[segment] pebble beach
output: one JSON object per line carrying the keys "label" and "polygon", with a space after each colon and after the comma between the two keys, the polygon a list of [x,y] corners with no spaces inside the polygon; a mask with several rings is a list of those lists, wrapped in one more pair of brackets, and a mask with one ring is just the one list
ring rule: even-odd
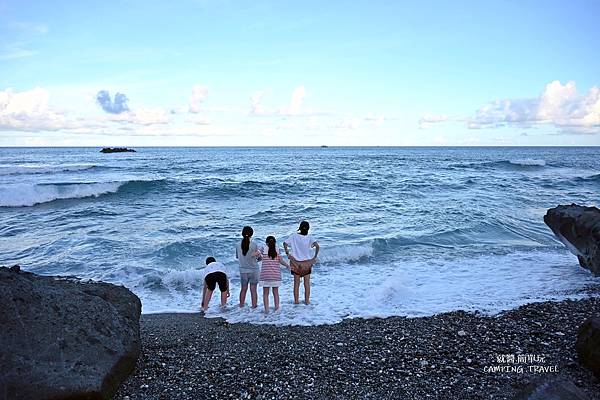
{"label": "pebble beach", "polygon": [[592,293],[587,299],[534,303],[494,316],[459,311],[419,318],[394,317],[382,319],[348,319],[338,324],[314,326],[280,326],[239,323],[231,324],[220,318],[208,319],[198,314],[163,314],[141,315],[142,352],[135,370],[114,397],[119,400],[152,399],[457,399],[511,399],[530,381],[547,378],[567,378],[593,399],[600,399],[600,381],[578,364],[575,346],[578,328],[585,319],[600,309],[599,293]]}

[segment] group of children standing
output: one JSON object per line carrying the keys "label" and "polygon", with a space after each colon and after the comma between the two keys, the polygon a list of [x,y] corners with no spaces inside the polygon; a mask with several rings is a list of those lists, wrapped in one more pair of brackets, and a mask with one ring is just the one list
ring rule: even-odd
{"label": "group of children standing", "polygon": [[[316,262],[319,251],[319,245],[308,232],[310,228],[308,221],[302,221],[297,231],[284,241],[283,246],[289,262],[283,258],[277,248],[275,236],[268,236],[265,242],[266,246],[258,246],[251,239],[253,235],[253,229],[249,226],[245,226],[242,230],[242,240],[236,245],[236,257],[239,262],[241,287],[239,298],[239,306],[244,307],[248,287],[250,291],[252,308],[256,308],[258,299],[257,286],[263,286],[263,301],[265,312],[269,313],[269,293],[272,288],[275,310],[279,310],[279,288],[282,283],[281,265],[289,268],[294,278],[294,303],[299,304],[299,290],[301,277],[304,281],[304,304],[310,304],[310,275],[312,271],[312,267]],[[229,280],[226,274],[224,265],[211,257],[207,257],[201,308],[206,311],[213,291],[218,283],[221,294],[221,305],[225,306],[229,293]],[[257,263],[261,262],[260,269]]]}

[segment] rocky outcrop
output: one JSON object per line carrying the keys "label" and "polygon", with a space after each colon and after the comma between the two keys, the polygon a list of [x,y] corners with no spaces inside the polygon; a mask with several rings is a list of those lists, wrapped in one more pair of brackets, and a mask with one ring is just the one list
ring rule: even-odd
{"label": "rocky outcrop", "polygon": [[580,328],[576,344],[576,348],[579,360],[582,365],[592,371],[597,378],[600,379],[600,317],[596,316],[587,319]]}
{"label": "rocky outcrop", "polygon": [[40,399],[109,399],[135,366],[140,350],[139,321],[141,306],[139,298],[124,287],[100,282],[85,282],[72,278],[41,276],[21,271],[16,267],[9,268],[0,267],[0,398],[33,400]]}
{"label": "rocky outcrop", "polygon": [[137,152],[133,149],[125,148],[121,148],[119,147],[115,148],[107,147],[109,148],[104,148],[99,152],[104,153],[112,153],[131,152]]}
{"label": "rocky outcrop", "polygon": [[565,205],[560,205],[554,208],[550,209],[544,217],[544,221],[561,241],[572,253],[576,255],[581,266],[589,270],[596,276],[600,276],[600,210],[595,207],[585,207],[573,204],[569,206]]}
{"label": "rocky outcrop", "polygon": [[514,398],[514,400],[586,400],[588,399],[587,395],[571,382],[563,378],[542,378],[525,386]]}

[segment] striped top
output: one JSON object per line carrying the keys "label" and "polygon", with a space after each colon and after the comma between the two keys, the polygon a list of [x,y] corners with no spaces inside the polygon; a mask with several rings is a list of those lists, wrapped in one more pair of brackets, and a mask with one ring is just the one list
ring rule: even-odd
{"label": "striped top", "polygon": [[268,254],[268,249],[262,249],[262,264],[260,274],[260,281],[282,281],[282,276],[280,266],[279,267],[281,257],[278,251],[276,259],[271,259]]}

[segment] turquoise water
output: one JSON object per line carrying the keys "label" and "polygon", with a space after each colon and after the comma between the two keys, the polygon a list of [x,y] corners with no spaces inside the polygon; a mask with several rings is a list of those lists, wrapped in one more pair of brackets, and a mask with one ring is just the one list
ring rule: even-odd
{"label": "turquoise water", "polygon": [[[459,309],[493,313],[533,301],[562,298],[576,294],[583,286],[600,282],[578,266],[577,261],[553,236],[542,220],[547,209],[562,204],[598,205],[600,196],[600,148],[139,148],[137,153],[101,154],[98,148],[1,148],[0,155],[0,260],[3,265],[18,263],[26,270],[44,274],[72,275],[123,284],[141,296],[144,312],[189,311],[198,310],[202,261],[210,254],[226,264],[232,278],[233,296],[229,310],[210,309],[209,315],[223,315],[230,321],[289,324],[314,324],[339,322],[342,318],[399,315],[418,316]],[[239,310],[234,306],[239,284],[234,248],[244,224],[253,226],[257,243],[272,233],[280,243],[304,219],[311,221],[311,232],[322,245],[322,255],[312,277],[313,305],[292,306],[290,277],[284,272],[281,312],[266,316],[256,310]]]}

